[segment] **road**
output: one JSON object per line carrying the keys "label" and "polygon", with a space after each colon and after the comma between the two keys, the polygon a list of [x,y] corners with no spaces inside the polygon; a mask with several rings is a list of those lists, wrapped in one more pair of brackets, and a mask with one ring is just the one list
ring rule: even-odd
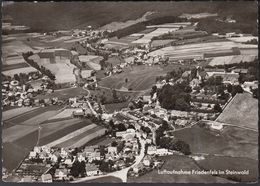
{"label": "road", "polygon": [[136,159],[134,164],[128,167],[118,171],[106,174],[107,175],[93,176],[81,178],[77,180],[71,182],[71,183],[75,183],[84,182],[90,180],[101,178],[107,177],[111,176],[116,177],[120,179],[124,182],[127,182],[127,174],[130,168],[132,168],[137,165],[141,162],[145,155],[145,144],[146,144],[145,140],[142,139],[140,133],[137,133],[137,137],[139,138],[141,144],[141,148],[140,153],[137,157],[136,155]]}

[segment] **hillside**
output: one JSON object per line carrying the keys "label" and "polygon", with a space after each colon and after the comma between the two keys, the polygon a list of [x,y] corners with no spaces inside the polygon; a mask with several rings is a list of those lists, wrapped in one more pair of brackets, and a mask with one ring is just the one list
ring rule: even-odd
{"label": "hillside", "polygon": [[[204,12],[217,13],[224,16],[227,15],[234,15],[237,19],[249,22],[253,20],[252,17],[257,17],[257,7],[255,2],[241,2],[237,3],[231,2],[193,2],[192,5],[188,2],[137,2],[76,2],[40,2],[36,3],[28,2],[17,2],[3,7],[3,18],[10,16],[13,20],[13,24],[28,26],[35,30],[53,30],[64,29],[81,28],[90,25],[97,27],[105,25],[112,22],[124,22],[128,20],[134,20],[140,18],[147,12],[155,12],[151,17],[180,15],[183,13],[197,13]],[[234,13],[239,12],[243,9],[243,14]]]}

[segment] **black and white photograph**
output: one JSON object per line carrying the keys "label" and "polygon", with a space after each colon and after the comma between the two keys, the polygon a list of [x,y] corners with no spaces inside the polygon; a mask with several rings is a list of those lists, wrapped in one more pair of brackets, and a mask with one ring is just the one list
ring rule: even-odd
{"label": "black and white photograph", "polygon": [[55,1],[30,1],[26,2],[4,1],[2,5],[1,79],[2,109],[2,181],[10,183],[53,183],[60,182],[68,184],[79,183],[257,183],[259,175],[258,158],[258,79],[259,75],[258,54],[258,1],[80,1],[59,2]]}

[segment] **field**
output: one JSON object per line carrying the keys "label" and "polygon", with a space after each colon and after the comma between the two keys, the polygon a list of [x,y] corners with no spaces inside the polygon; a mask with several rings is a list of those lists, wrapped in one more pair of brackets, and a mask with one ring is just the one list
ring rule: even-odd
{"label": "field", "polygon": [[121,29],[132,25],[146,20],[146,17],[152,14],[152,12],[147,12],[143,15],[141,15],[143,16],[134,20],[129,20],[125,22],[112,22],[101,27],[100,29],[103,30],[111,30],[115,31]]}
{"label": "field", "polygon": [[221,133],[216,132],[197,126],[193,126],[192,128],[188,128],[183,130],[173,132],[173,135],[177,138],[182,140],[189,144],[191,149],[192,154],[196,154],[198,153],[214,155],[215,154],[219,154],[222,156],[241,157],[246,158],[257,159],[258,155],[258,133],[253,131],[243,129],[234,127],[225,127]]}
{"label": "field", "polygon": [[70,109],[66,109],[54,116],[48,119],[47,122],[55,120],[60,120],[61,118],[65,118],[65,119],[73,117],[72,116],[73,111],[79,110],[76,108],[68,108]]}
{"label": "field", "polygon": [[16,69],[29,67],[30,66],[26,63],[16,63],[18,64],[4,65],[2,67],[2,71],[8,71]]}
{"label": "field", "polygon": [[[128,182],[149,183],[201,183],[230,183],[230,181],[228,180],[213,176],[209,175],[191,175],[179,174],[181,175],[175,174],[160,174],[159,176],[158,170],[153,170],[153,171],[146,174],[142,176],[136,178],[134,177],[128,178]],[[175,155],[171,155],[173,156],[169,156],[161,157],[159,158],[166,161],[162,168],[159,170],[163,171],[164,169],[170,171],[174,170],[178,171],[181,170],[185,171],[197,170],[201,170],[196,164],[193,160],[185,156]]]}
{"label": "field", "polygon": [[228,56],[214,57],[209,63],[209,65],[212,66],[228,64],[237,64],[243,62],[250,62],[254,61],[255,58],[256,60],[256,55],[236,55],[234,56],[230,55],[232,56]]}
{"label": "field", "polygon": [[20,55],[13,55],[15,56],[10,56],[6,58],[3,58],[2,65],[6,66],[10,65],[14,65],[18,64],[25,63],[25,62],[24,58]]}
{"label": "field", "polygon": [[167,47],[151,52],[147,55],[152,56],[162,55],[169,56],[170,59],[176,59],[195,58],[201,58],[207,53],[217,53],[222,52],[224,53],[230,50],[234,47],[243,48],[257,48],[257,46],[255,45],[247,45],[239,43],[235,43],[230,41],[223,41],[219,42],[212,42],[200,43],[185,45],[173,46]]}
{"label": "field", "polygon": [[81,96],[79,95],[84,96],[82,95],[87,96],[88,94],[88,92],[82,88],[78,87],[74,88],[69,88],[58,90],[56,90],[52,93],[47,93],[43,95],[37,95],[36,99],[42,99],[58,97],[60,99],[67,99],[72,97]]}
{"label": "field", "polygon": [[233,99],[226,107],[224,110],[217,119],[217,121],[224,123],[247,127],[250,128],[257,130],[258,128],[258,100],[252,97],[252,95],[248,93],[244,93],[240,94],[237,94]]}
{"label": "field", "polygon": [[79,119],[66,119],[68,120],[63,120],[47,123],[42,124],[41,127],[42,128],[41,131],[40,136],[39,145],[45,145],[57,140],[71,133],[84,127],[89,125],[91,122],[88,120],[82,121]]}
{"label": "field", "polygon": [[254,49],[240,49],[240,51],[241,55],[251,55],[258,56],[258,48]]}
{"label": "field", "polygon": [[100,145],[106,146],[108,145],[113,141],[115,140],[107,136],[102,136],[102,137],[94,139],[90,141],[85,145],[89,146],[93,146],[95,145],[102,146]]}
{"label": "field", "polygon": [[[54,63],[49,59],[51,58],[40,58],[38,54],[35,54],[29,57],[29,58],[34,60],[39,66],[43,66],[48,69],[55,75],[56,79],[55,78],[55,83],[60,83],[75,82],[76,80],[76,78],[74,74],[73,73],[73,69],[77,67],[76,66],[70,63],[70,59],[67,58],[61,59],[58,57],[55,58],[55,62]],[[66,74],[66,76],[63,75]]]}
{"label": "field", "polygon": [[7,57],[11,55],[20,55],[24,52],[33,51],[33,49],[19,40],[15,40],[8,42],[4,42],[2,48],[2,53],[3,57]]}
{"label": "field", "polygon": [[151,40],[154,37],[159,36],[165,34],[169,32],[172,32],[178,30],[178,28],[157,28],[157,29],[147,34],[146,34],[141,38],[132,42],[132,43],[139,44],[148,44]]}
{"label": "field", "polygon": [[235,37],[227,38],[230,40],[236,42],[240,42],[240,43],[249,41],[253,39],[259,40],[258,39],[258,37],[252,36],[243,36],[241,37]]}
{"label": "field", "polygon": [[4,75],[13,77],[15,73],[16,74],[25,73],[34,72],[39,71],[32,67],[23,67],[21,68],[17,68],[9,70],[3,71],[2,70],[2,74],[4,74]]}
{"label": "field", "polygon": [[28,154],[31,149],[36,145],[54,144],[54,146],[61,144],[64,147],[70,147],[81,146],[97,137],[103,135],[105,131],[104,127],[98,126],[95,124],[91,124],[91,121],[72,118],[70,116],[72,109],[61,110],[62,106],[47,106],[49,107],[31,108],[19,108],[9,109],[3,112],[4,121],[2,134],[3,146],[3,166],[9,170],[15,169],[19,164]]}
{"label": "field", "polygon": [[169,44],[173,41],[175,40],[172,39],[169,39],[165,40],[153,40],[151,44],[152,47],[156,47],[165,45]]}
{"label": "field", "polygon": [[36,109],[36,107],[17,107],[19,108],[12,109],[5,111],[4,110],[2,114],[3,114],[2,122],[3,121],[8,120],[12,118],[22,114],[30,111]]}
{"label": "field", "polygon": [[185,28],[185,27],[190,25],[192,23],[187,22],[183,22],[181,23],[170,23],[159,25],[153,25],[147,26],[147,29],[155,29],[155,30],[144,32],[138,33],[136,34],[140,34],[141,38],[134,41],[131,43],[138,44],[147,44],[151,41],[153,37],[156,37],[170,32],[174,32],[178,30],[181,26]]}
{"label": "field", "polygon": [[236,181],[247,182],[256,182],[258,179],[258,160],[255,160],[247,158],[237,158],[229,157],[209,156],[205,156],[207,157],[203,160],[197,161],[198,165],[202,168],[208,170],[221,170],[223,171],[228,170],[233,171],[231,170],[240,171],[249,170],[249,175],[221,175],[221,177],[226,178],[232,179]]}
{"label": "field", "polygon": [[63,137],[51,142],[51,143],[46,144],[46,145],[51,147],[55,146],[59,146],[57,145],[61,144],[66,141],[70,141],[71,139],[76,137],[77,136],[81,135],[83,133],[92,129],[96,127],[96,125],[94,124],[89,124],[91,125],[87,125],[82,128],[79,129],[74,131],[73,132],[68,134],[64,136]]}
{"label": "field", "polygon": [[86,131],[85,131],[77,136],[74,136],[74,137],[56,145],[56,146],[60,147],[73,148],[80,147],[84,145],[88,142],[92,140],[97,137],[99,137],[105,134],[105,130],[104,128],[100,126],[97,126],[93,128]]}
{"label": "field", "polygon": [[211,17],[213,16],[214,17],[218,15],[219,14],[208,13],[204,13],[190,14],[188,14],[186,13],[181,15],[178,17],[190,19],[193,18],[198,19],[202,18]]}
{"label": "field", "polygon": [[[129,68],[125,68],[123,73],[111,76],[111,77],[104,79],[100,81],[99,85],[102,86],[114,89],[120,89],[123,87],[137,91],[141,91],[143,90],[150,89],[153,85],[155,82],[156,77],[162,75],[160,76],[166,75],[166,71],[161,68],[157,66],[153,67],[142,66],[138,66],[133,68],[133,71]],[[125,81],[126,77],[128,80],[127,84]]]}
{"label": "field", "polygon": [[107,104],[105,106],[107,112],[109,113],[113,113],[115,111],[119,111],[124,108],[128,107],[129,101],[121,103],[117,103]]}
{"label": "field", "polygon": [[25,157],[28,156],[29,152],[36,144],[37,143],[38,131],[34,131],[23,137],[22,137],[18,140],[16,140],[12,142],[3,142],[2,156],[3,162],[2,166],[6,168],[6,169],[10,171],[16,168]]}

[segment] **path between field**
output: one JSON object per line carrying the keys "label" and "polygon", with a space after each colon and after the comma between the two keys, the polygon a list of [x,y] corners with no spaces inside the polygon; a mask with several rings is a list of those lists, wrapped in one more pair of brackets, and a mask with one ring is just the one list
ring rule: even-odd
{"label": "path between field", "polygon": [[116,177],[122,180],[124,183],[127,182],[127,174],[130,168],[132,168],[140,163],[145,155],[144,150],[145,152],[145,144],[146,144],[145,140],[142,139],[140,134],[138,133],[137,132],[137,137],[139,138],[141,145],[141,150],[139,155],[137,156],[134,164],[128,167],[118,171],[106,174],[107,175],[93,176],[81,178],[77,180],[71,182],[71,183],[75,183],[84,182],[90,180],[101,178],[107,177],[111,176]]}

